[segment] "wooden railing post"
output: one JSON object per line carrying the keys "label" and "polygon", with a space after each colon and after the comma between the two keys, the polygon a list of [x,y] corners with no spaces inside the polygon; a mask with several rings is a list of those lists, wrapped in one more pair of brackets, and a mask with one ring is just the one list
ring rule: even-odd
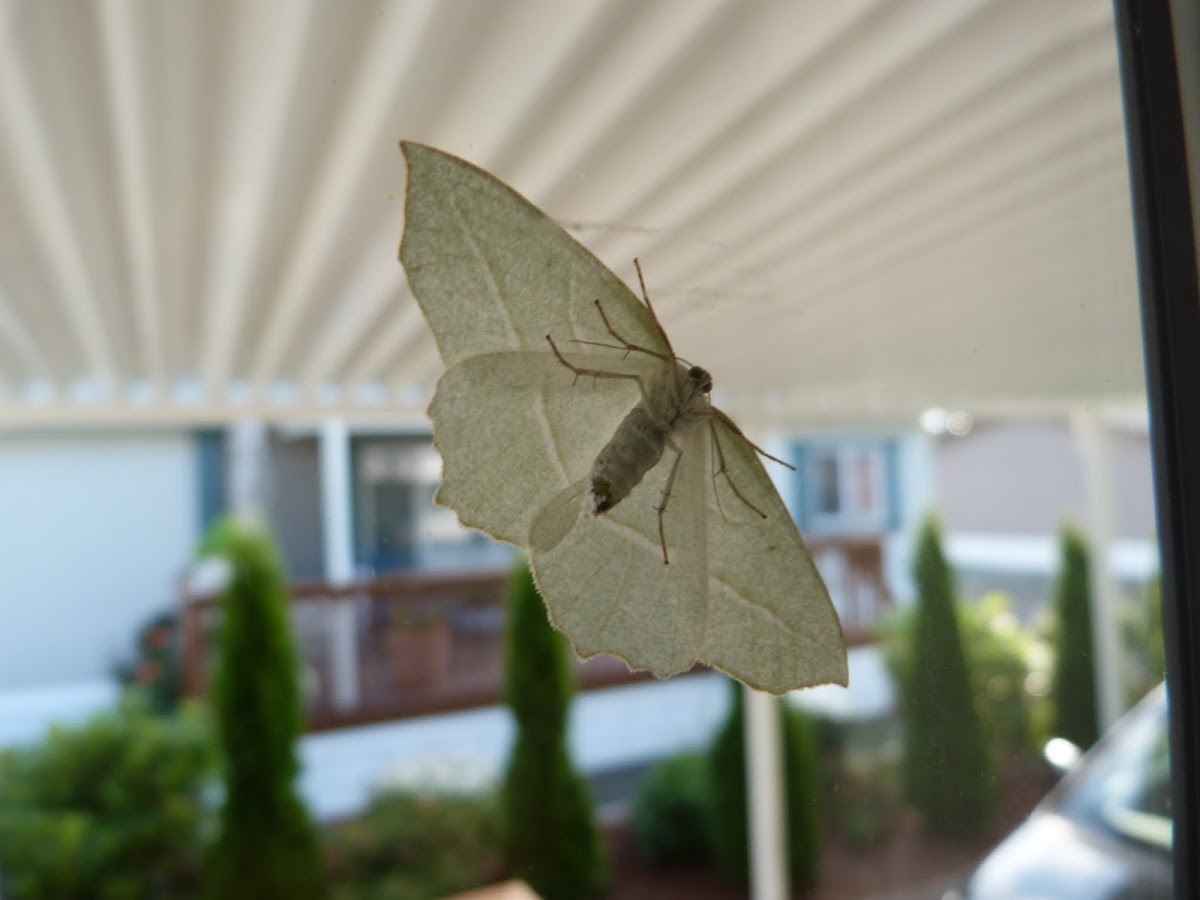
{"label": "wooden railing post", "polygon": [[180,643],[182,684],[184,696],[197,698],[203,695],[205,688],[205,668],[206,642],[204,631],[204,610],[199,601],[185,594],[181,607],[180,618]]}
{"label": "wooden railing post", "polygon": [[359,704],[359,665],[356,628],[355,595],[340,593],[330,599],[330,688],[332,703],[337,710],[345,712],[354,710]]}

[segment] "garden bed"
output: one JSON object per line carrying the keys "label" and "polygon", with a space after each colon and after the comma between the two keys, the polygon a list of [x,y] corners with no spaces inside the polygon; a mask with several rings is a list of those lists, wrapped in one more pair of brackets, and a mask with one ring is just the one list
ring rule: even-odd
{"label": "garden bed", "polygon": [[[1052,784],[1044,768],[1033,758],[1014,758],[1002,771],[999,788],[1000,808],[994,822],[984,835],[971,841],[955,841],[927,833],[914,813],[900,814],[884,838],[868,848],[850,846],[836,835],[826,834],[819,885],[800,895],[809,900],[856,900],[891,896],[916,898],[941,896],[944,890],[959,883],[979,860],[1026,817]],[[608,900],[738,900],[747,894],[723,880],[711,864],[704,860],[653,869],[640,858],[627,825],[621,823],[608,830],[608,842],[613,879]]]}

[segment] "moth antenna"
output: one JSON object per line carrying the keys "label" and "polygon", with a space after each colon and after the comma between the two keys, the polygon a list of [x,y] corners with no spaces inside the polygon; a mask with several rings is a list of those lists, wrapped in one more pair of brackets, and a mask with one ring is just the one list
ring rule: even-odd
{"label": "moth antenna", "polygon": [[797,471],[796,467],[790,463],[769,453],[749,439],[741,429],[729,416],[718,409],[712,407],[706,414],[720,419],[736,435],[743,440],[758,454],[784,466],[792,471]]}
{"label": "moth antenna", "polygon": [[670,351],[672,358],[675,358],[675,353],[665,330],[661,324],[653,307],[649,296],[639,259],[635,257],[633,261],[636,270],[643,298],[656,329],[665,344]]}

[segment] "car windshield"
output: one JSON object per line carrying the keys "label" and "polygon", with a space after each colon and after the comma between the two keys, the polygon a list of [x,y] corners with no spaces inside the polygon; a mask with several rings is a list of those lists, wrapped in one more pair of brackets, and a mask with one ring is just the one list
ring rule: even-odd
{"label": "car windshield", "polygon": [[1172,813],[1166,692],[1161,686],[1136,709],[1064,787],[1060,812],[1075,821],[1137,843],[1170,852],[1172,844]]}

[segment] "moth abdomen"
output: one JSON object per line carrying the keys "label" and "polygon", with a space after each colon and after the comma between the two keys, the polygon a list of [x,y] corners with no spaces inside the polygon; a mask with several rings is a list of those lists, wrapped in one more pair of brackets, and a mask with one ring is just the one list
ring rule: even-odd
{"label": "moth abdomen", "polygon": [[600,452],[593,463],[589,478],[590,485],[587,496],[587,511],[593,514],[604,513],[624,499],[661,458],[665,447],[668,431],[639,403],[625,417],[608,443]]}

